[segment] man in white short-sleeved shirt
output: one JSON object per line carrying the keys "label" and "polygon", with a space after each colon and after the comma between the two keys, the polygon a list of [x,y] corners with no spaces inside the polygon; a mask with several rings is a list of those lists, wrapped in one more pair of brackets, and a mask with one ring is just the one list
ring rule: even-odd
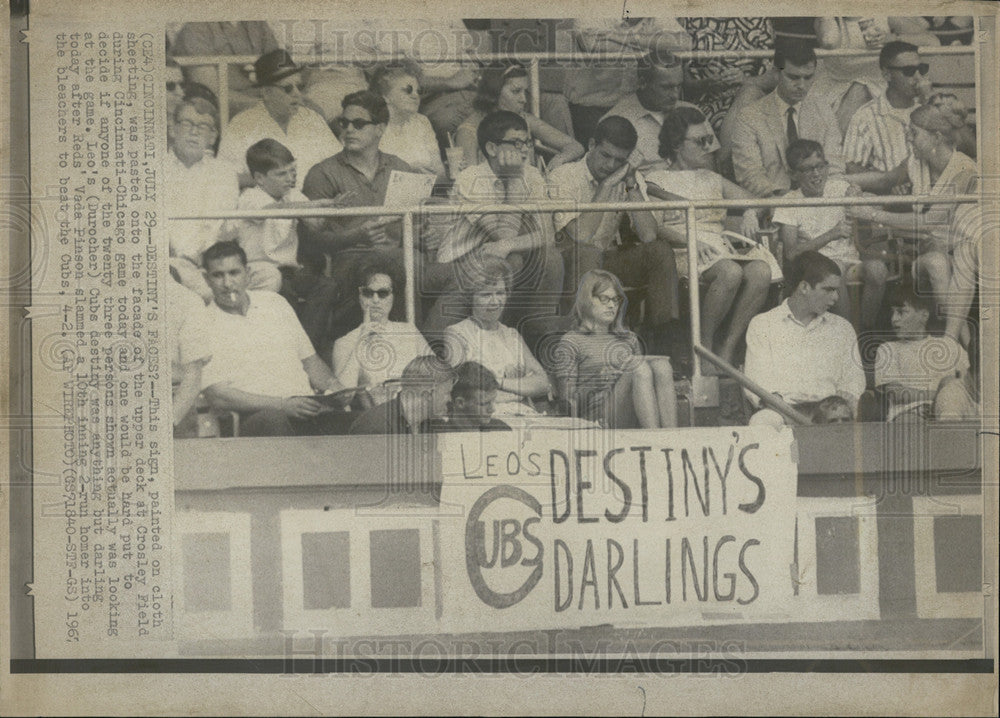
{"label": "man in white short-sleeved shirt", "polygon": [[[842,284],[835,312],[841,316],[850,319],[850,298],[847,282],[862,282],[860,302],[860,325],[863,330],[874,328],[880,311],[888,274],[886,263],[874,258],[862,259],[855,241],[855,227],[849,220],[846,206],[828,206],[780,207],[775,210],[772,221],[779,225],[786,260],[791,260],[802,251],[812,249],[834,260],[842,271]],[[783,196],[788,199],[850,197],[862,194],[857,187],[840,178],[827,180],[828,168],[823,149],[819,143],[811,140],[799,139],[789,145],[786,155],[791,177],[799,187]]]}
{"label": "man in white short-sleeved shirt", "polygon": [[193,412],[198,394],[201,389],[201,377],[203,368],[211,360],[207,312],[204,302],[197,294],[172,279],[167,283],[167,312],[168,330],[167,341],[171,356],[171,371],[174,429],[176,439],[196,434]]}
{"label": "man in white short-sleeved shirt", "polygon": [[270,292],[247,292],[249,277],[245,252],[234,242],[221,242],[206,250],[204,259],[206,278],[215,299],[208,309],[212,360],[202,374],[202,384],[206,395],[214,407],[238,412],[241,417],[241,435],[305,435],[330,433],[332,411],[313,396],[316,391],[330,393],[342,389],[327,365],[320,359],[286,299]]}

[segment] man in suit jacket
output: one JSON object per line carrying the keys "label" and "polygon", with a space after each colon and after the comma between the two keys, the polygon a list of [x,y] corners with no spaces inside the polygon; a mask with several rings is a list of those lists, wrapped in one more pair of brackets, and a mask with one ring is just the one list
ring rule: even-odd
{"label": "man in suit jacket", "polygon": [[774,91],[740,111],[740,116],[736,119],[733,137],[732,157],[736,182],[755,195],[762,197],[781,195],[791,187],[785,155],[786,148],[795,138],[811,139],[821,143],[833,174],[843,173],[842,143],[835,116],[814,93],[810,93],[816,69],[816,57],[813,47],[799,43],[789,43],[775,50],[774,63],[779,75],[778,85]]}

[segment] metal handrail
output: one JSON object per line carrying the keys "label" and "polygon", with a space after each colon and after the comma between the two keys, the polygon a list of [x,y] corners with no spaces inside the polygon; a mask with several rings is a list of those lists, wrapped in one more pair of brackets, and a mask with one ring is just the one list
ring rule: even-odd
{"label": "metal handrail", "polygon": [[745,388],[751,391],[760,398],[763,404],[799,424],[808,425],[812,423],[811,419],[794,408],[778,396],[765,389],[731,364],[704,347],[696,344],[693,348],[696,353],[716,365]]}
{"label": "metal handrail", "polygon": [[[488,63],[514,59],[528,63],[531,110],[537,117],[540,113],[540,67],[542,63],[569,62],[585,59],[591,63],[596,60],[607,59],[622,63],[638,60],[646,54],[634,52],[606,53],[562,52],[522,52],[478,53],[470,51],[462,54],[440,54],[433,57],[398,53],[382,53],[375,48],[370,54],[326,59],[321,55],[294,53],[293,60],[306,66],[386,62],[402,59],[408,59],[416,62],[457,63],[467,62]],[[229,117],[229,92],[226,67],[231,64],[252,65],[259,57],[248,55],[204,55],[173,57],[174,61],[183,66],[215,65],[217,73],[219,112],[223,128]],[[702,59],[766,59],[774,56],[774,50],[713,50],[679,50],[674,54],[681,60]],[[976,53],[975,45],[917,47],[920,55],[967,55]],[[867,49],[853,48],[819,49],[815,50],[818,57],[878,57],[878,52]]]}

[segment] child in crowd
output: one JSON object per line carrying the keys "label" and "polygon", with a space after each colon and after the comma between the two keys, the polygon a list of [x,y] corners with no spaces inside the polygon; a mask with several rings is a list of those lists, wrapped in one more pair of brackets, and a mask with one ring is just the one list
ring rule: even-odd
{"label": "child in crowd", "polygon": [[[322,218],[271,218],[261,219],[241,219],[234,221],[239,243],[247,254],[250,279],[249,289],[279,292],[297,309],[302,325],[315,346],[319,348],[326,332],[329,314],[337,299],[338,289],[333,281],[312,267],[306,268],[299,264],[297,226],[300,219],[311,229],[318,230],[324,222]],[[237,206],[239,210],[310,208],[336,206],[329,200],[310,200],[296,187],[297,175],[295,158],[287,147],[275,140],[268,138],[255,143],[246,152],[246,163],[255,184],[240,195]]]}
{"label": "child in crowd", "polygon": [[[842,284],[834,312],[850,320],[850,297],[847,287],[848,282],[860,280],[863,286],[861,295],[860,322],[861,329],[869,329],[875,326],[883,296],[888,272],[885,264],[877,259],[862,260],[854,240],[854,229],[844,206],[806,207],[777,207],[772,219],[779,227],[786,261],[790,261],[804,251],[817,251],[835,261],[841,269]],[[858,196],[861,190],[843,179],[827,180],[829,169],[822,145],[812,140],[800,139],[789,144],[786,155],[792,181],[799,187],[784,194],[785,198],[825,198]]]}
{"label": "child in crowd", "polygon": [[898,340],[884,343],[878,348],[875,363],[875,385],[884,397],[886,420],[909,419],[968,419],[978,416],[978,407],[969,392],[970,380],[968,355],[960,345],[948,336],[929,336],[927,325],[934,303],[929,297],[918,295],[910,285],[902,285],[892,296],[892,324]]}

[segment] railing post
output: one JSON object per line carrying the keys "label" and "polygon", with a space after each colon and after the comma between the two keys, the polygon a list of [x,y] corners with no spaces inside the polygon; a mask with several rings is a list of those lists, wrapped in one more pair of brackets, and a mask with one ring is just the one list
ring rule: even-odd
{"label": "railing post", "polygon": [[218,89],[220,129],[220,138],[229,122],[229,98],[228,75],[228,63],[224,58],[220,58],[216,66],[217,74],[219,82]]}
{"label": "railing post", "polygon": [[411,324],[416,324],[416,303],[415,290],[416,286],[415,267],[415,246],[413,226],[413,212],[406,212],[403,216],[403,254],[406,289],[406,319]]}

